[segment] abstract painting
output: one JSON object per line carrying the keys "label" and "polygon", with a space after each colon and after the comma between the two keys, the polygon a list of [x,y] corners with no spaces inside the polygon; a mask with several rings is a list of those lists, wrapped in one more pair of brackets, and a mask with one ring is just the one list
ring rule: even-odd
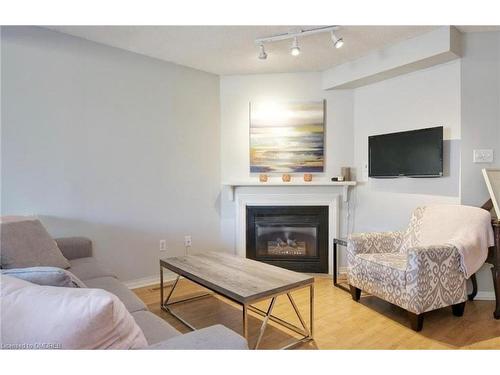
{"label": "abstract painting", "polygon": [[274,103],[268,102],[258,102],[250,104],[250,173],[285,173],[324,172],[324,101],[317,102]]}

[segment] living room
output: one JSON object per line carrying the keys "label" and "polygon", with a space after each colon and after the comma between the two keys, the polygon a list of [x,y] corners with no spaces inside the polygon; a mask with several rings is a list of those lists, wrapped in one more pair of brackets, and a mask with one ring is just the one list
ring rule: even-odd
{"label": "living room", "polygon": [[375,16],[371,22],[335,19],[335,24],[303,17],[302,24],[285,19],[258,25],[255,17],[235,24],[229,20],[168,22],[78,19],[62,13],[58,19],[1,20],[1,187],[2,349],[146,349],[181,350],[312,349],[500,349],[500,209],[500,22],[483,9],[481,23],[474,18],[387,20]]}

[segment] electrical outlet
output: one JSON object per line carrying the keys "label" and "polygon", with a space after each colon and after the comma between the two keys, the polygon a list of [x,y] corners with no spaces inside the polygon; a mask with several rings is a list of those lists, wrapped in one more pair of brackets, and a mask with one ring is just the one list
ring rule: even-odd
{"label": "electrical outlet", "polygon": [[493,150],[491,149],[477,149],[473,150],[473,162],[476,163],[492,163],[493,161]]}
{"label": "electrical outlet", "polygon": [[186,235],[184,238],[184,243],[185,247],[191,247],[192,245],[192,239],[191,235]]}
{"label": "electrical outlet", "polygon": [[160,240],[159,244],[159,248],[160,252],[163,252],[167,250],[166,240],[162,239],[164,240]]}

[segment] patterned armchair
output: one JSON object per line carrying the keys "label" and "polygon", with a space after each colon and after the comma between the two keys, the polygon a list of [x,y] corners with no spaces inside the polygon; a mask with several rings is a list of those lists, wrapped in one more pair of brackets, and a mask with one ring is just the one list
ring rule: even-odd
{"label": "patterned armchair", "polygon": [[355,234],[349,237],[348,246],[348,276],[352,297],[355,301],[359,301],[362,290],[403,308],[408,311],[412,329],[420,331],[423,325],[423,313],[451,305],[454,316],[462,316],[467,298],[466,278],[461,265],[461,257],[459,251],[454,246],[447,244],[438,244],[431,246],[420,246],[420,226],[426,207],[421,207],[414,210],[408,230],[400,232],[372,233]]}

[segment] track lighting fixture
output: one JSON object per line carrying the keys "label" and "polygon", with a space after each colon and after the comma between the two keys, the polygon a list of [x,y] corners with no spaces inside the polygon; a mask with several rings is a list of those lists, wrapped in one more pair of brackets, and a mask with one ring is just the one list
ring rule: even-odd
{"label": "track lighting fixture", "polygon": [[333,30],[331,33],[331,38],[335,48],[339,49],[340,48],[343,46],[344,42],[342,37],[339,38],[335,33]]}
{"label": "track lighting fixture", "polygon": [[260,44],[260,52],[258,58],[262,60],[268,59],[267,58],[267,52],[266,54],[264,44]]}
{"label": "track lighting fixture", "polygon": [[314,34],[329,32],[331,33],[331,38],[334,45],[337,49],[343,46],[344,42],[342,37],[337,36],[335,32],[339,30],[341,26],[325,26],[311,29],[301,30],[294,29],[287,33],[279,34],[267,37],[259,38],[255,40],[255,44],[259,47],[259,53],[258,58],[262,60],[267,59],[267,55],[264,44],[269,43],[291,39],[293,40],[290,50],[291,56],[298,56],[301,52],[298,43],[298,37],[306,36]]}
{"label": "track lighting fixture", "polygon": [[297,37],[296,36],[293,40],[292,47],[290,48],[290,52],[292,56],[298,56],[300,53],[300,47],[299,49]]}

